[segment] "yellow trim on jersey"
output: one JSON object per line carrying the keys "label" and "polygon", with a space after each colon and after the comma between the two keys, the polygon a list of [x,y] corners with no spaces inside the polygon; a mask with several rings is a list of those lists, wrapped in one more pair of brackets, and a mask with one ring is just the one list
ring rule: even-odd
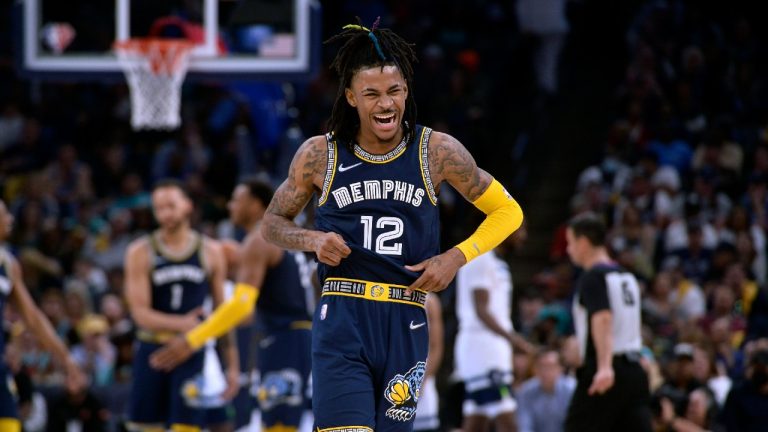
{"label": "yellow trim on jersey", "polygon": [[523,219],[523,213],[519,205],[503,187],[499,182],[494,179],[484,193],[472,203],[487,215],[486,219],[482,222],[474,233],[466,240],[456,246],[464,255],[467,262],[491,250],[497,246],[511,234],[521,226]]}
{"label": "yellow trim on jersey", "polygon": [[172,432],[201,432],[201,427],[186,424],[172,424],[170,428]]}
{"label": "yellow trim on jersey", "polygon": [[14,418],[0,418],[0,431],[5,432],[21,432],[21,424],[19,420]]}
{"label": "yellow trim on jersey", "polygon": [[178,335],[178,333],[170,331],[155,331],[144,329],[139,329],[136,334],[136,339],[143,342],[158,344],[163,344],[169,341]]}
{"label": "yellow trim on jersey", "polygon": [[196,350],[203,346],[208,340],[217,338],[226,333],[236,326],[246,317],[252,313],[260,291],[254,286],[242,282],[235,284],[235,290],[231,298],[219,305],[207,319],[188,332],[185,337],[190,346]]}
{"label": "yellow trim on jersey", "polygon": [[338,147],[335,139],[330,140],[330,136],[325,138],[329,145],[333,147],[333,157],[332,167],[327,167],[327,169],[330,168],[330,179],[327,171],[324,180],[323,189],[321,193],[320,199],[318,201],[318,207],[323,205],[327,202],[332,186],[334,180],[338,162],[339,156],[338,151]]}
{"label": "yellow trim on jersey", "polygon": [[312,328],[312,322],[307,320],[303,320],[299,321],[295,321],[290,324],[290,328],[292,329],[303,330],[311,330]]}
{"label": "yellow trim on jersey", "polygon": [[[416,299],[393,298],[392,295],[393,290],[403,291],[408,290],[408,286],[368,281],[364,280],[345,278],[332,277],[326,279],[322,288],[322,296],[331,295],[361,298],[368,300],[399,303],[417,306],[424,308],[427,291],[419,289],[412,289],[411,291],[425,294],[422,300]],[[334,289],[328,286],[329,282],[335,282],[333,281],[354,283],[361,284],[365,284],[363,293],[346,292]]]}
{"label": "yellow trim on jersey", "polygon": [[154,253],[171,262],[177,263],[180,262],[185,261],[190,258],[200,250],[203,248],[202,234],[192,230],[193,238],[192,246],[190,246],[190,250],[186,251],[178,255],[174,255],[168,251],[159,238],[159,229],[150,234],[150,242]]}
{"label": "yellow trim on jersey", "polygon": [[126,430],[133,432],[164,432],[166,431],[165,427],[161,424],[151,423],[153,424],[130,422],[126,422]]}
{"label": "yellow trim on jersey", "polygon": [[317,428],[317,432],[350,432],[373,431],[373,428],[367,426],[357,425],[351,426],[343,426],[324,428]]}
{"label": "yellow trim on jersey", "polygon": [[262,432],[294,432],[298,430],[297,426],[284,425],[282,422],[278,422],[271,426],[267,426],[262,423]]}
{"label": "yellow trim on jersey", "polygon": [[428,178],[429,174],[425,170],[425,166],[428,170],[428,153],[425,165],[424,153],[426,152],[427,142],[424,142],[424,135],[429,129],[431,134],[431,128],[423,127],[420,139],[419,140],[419,165],[422,178],[430,201],[433,205],[437,205],[437,202],[434,189],[431,178]]}

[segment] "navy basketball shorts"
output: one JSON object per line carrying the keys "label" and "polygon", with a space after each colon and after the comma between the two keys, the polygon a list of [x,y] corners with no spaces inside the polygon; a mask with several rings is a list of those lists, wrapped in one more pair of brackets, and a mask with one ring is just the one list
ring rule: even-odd
{"label": "navy basketball shorts", "polygon": [[462,411],[465,416],[479,415],[492,419],[504,413],[513,412],[517,409],[517,404],[512,395],[512,371],[506,371],[492,370],[483,375],[471,378],[465,381],[465,396]]}
{"label": "navy basketball shorts", "polygon": [[18,419],[16,388],[15,382],[13,376],[5,365],[0,360],[0,419],[6,419],[10,418],[14,419]]}
{"label": "navy basketball shorts", "polygon": [[128,417],[131,424],[146,425],[167,425],[180,424],[196,426],[202,426],[205,412],[201,409],[189,407],[184,397],[184,392],[191,393],[196,392],[195,381],[200,379],[204,364],[204,350],[200,350],[194,354],[186,361],[169,372],[158,371],[149,365],[149,356],[163,345],[145,342],[139,342],[135,354],[133,365],[133,384],[130,395]]}
{"label": "navy basketball shorts", "polygon": [[260,373],[260,381],[257,391],[258,404],[261,411],[262,431],[269,432],[273,429],[283,431],[290,429],[298,429],[303,413],[311,408],[310,400],[311,396],[310,380],[311,368],[311,324],[307,321],[295,322],[292,328],[266,333],[259,343],[257,354],[257,362]]}
{"label": "navy basketball shorts", "polygon": [[234,421],[235,417],[234,407],[230,404],[221,407],[204,409],[203,422],[203,426],[207,427],[220,425]]}
{"label": "navy basketball shorts", "polygon": [[240,376],[241,384],[240,390],[231,403],[235,412],[234,425],[236,430],[250,424],[252,413],[256,407],[251,391],[251,387],[252,371],[254,367],[255,350],[252,348],[253,344],[253,324],[243,325],[236,328],[236,336],[241,374]]}
{"label": "navy basketball shorts", "polygon": [[378,432],[411,431],[425,371],[428,343],[428,330],[422,295],[426,297],[425,293],[417,292],[411,297],[403,295],[405,290],[381,284],[365,283],[364,296],[347,293],[363,291],[353,286],[341,285],[341,291],[329,292],[327,279],[314,317],[312,346],[313,410],[316,428],[321,432],[331,431],[362,432],[374,430]]}

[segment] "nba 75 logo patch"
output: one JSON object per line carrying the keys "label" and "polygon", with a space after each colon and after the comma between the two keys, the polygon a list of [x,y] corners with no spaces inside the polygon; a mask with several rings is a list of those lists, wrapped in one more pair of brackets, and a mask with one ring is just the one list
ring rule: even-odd
{"label": "nba 75 logo patch", "polygon": [[386,412],[386,416],[394,420],[405,422],[411,420],[415,414],[420,392],[420,388],[425,374],[425,362],[420,361],[404,375],[398,374],[393,377],[389,382],[385,390],[385,398],[393,405]]}

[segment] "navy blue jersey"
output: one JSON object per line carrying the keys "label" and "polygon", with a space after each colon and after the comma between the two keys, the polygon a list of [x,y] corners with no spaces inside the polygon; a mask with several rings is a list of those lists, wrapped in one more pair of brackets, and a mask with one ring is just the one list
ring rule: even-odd
{"label": "navy blue jersey", "polygon": [[314,294],[311,282],[311,271],[305,255],[300,252],[284,251],[279,263],[276,267],[268,269],[262,286],[257,304],[256,322],[258,330],[267,331],[273,331],[285,328],[295,321],[311,321],[311,312],[314,307]]}
{"label": "navy blue jersey", "polygon": [[[8,251],[4,249],[0,249],[0,327],[3,322],[3,312],[5,305],[13,287],[11,279],[11,259]],[[0,363],[2,363],[2,355],[4,352],[4,336],[3,331],[0,330]],[[0,376],[0,380],[4,378],[1,374]]]}
{"label": "navy blue jersey", "polygon": [[327,171],[316,215],[316,228],[321,231],[339,233],[353,252],[336,267],[320,264],[317,271],[322,282],[328,277],[341,277],[408,285],[417,278],[419,274],[405,270],[404,265],[414,265],[439,253],[439,217],[436,197],[429,173],[428,146],[431,129],[418,125],[410,142],[403,141],[386,155],[371,155],[358,145],[338,141],[327,135],[328,151]]}
{"label": "navy blue jersey", "polygon": [[154,253],[152,268],[150,272],[152,308],[161,312],[173,314],[184,314],[198,307],[202,306],[205,299],[211,292],[209,277],[204,264],[203,237],[195,232],[195,245],[186,256],[173,257],[164,252],[157,234],[150,236],[150,243]]}

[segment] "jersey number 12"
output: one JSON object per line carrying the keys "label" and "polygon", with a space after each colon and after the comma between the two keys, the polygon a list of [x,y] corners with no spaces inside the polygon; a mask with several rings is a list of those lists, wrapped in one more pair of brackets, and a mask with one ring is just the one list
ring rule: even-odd
{"label": "jersey number 12", "polygon": [[402,255],[402,242],[393,242],[404,234],[404,225],[402,220],[396,217],[382,217],[375,221],[375,227],[379,229],[391,228],[387,231],[382,232],[375,238],[375,245],[373,237],[374,221],[373,216],[361,216],[361,223],[363,226],[363,245],[366,249],[373,250],[378,253],[384,255]]}

